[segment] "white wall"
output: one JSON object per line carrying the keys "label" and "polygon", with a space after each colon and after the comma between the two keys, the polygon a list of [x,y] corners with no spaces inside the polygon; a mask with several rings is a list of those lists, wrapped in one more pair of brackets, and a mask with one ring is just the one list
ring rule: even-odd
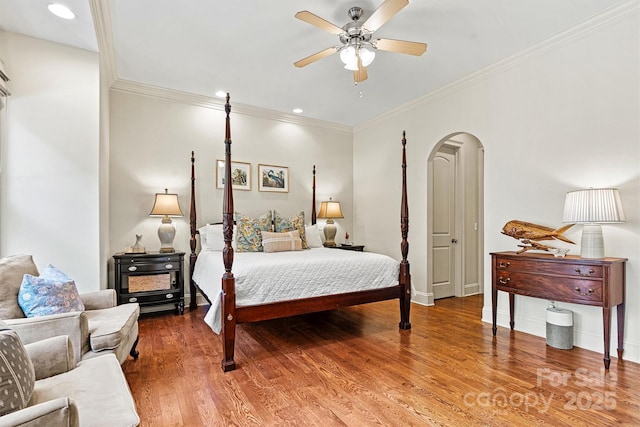
{"label": "white wall", "polygon": [[[196,152],[196,169],[198,226],[222,220],[222,189],[216,189],[215,163],[217,159],[224,160],[225,112],[219,108],[209,108],[180,101],[140,95],[112,89],[110,119],[110,231],[112,252],[120,251],[134,242],[136,234],[143,234],[142,242],[148,251],[158,251],[160,243],[156,233],[161,219],[149,217],[156,192],[161,192],[166,188],[178,194],[184,217],[173,219],[177,232],[173,248],[189,253],[189,206],[191,162],[191,150]],[[275,209],[285,216],[291,216],[303,210],[310,223],[311,205],[312,166],[317,165],[317,204],[330,197],[341,202],[345,219],[335,221],[341,230],[347,229],[352,234],[353,195],[352,190],[352,177],[353,153],[351,132],[343,132],[248,115],[236,112],[231,98],[231,117],[232,159],[238,161],[251,163],[252,171],[251,191],[234,191],[235,210],[256,217],[268,209]],[[289,167],[290,189],[288,193],[258,192],[257,164],[269,164]],[[343,241],[344,231],[339,231],[337,241]]]}
{"label": "white wall", "polygon": [[[627,7],[509,60],[494,66],[356,128],[354,132],[354,195],[356,232],[371,249],[399,257],[400,146],[401,132],[407,130],[410,221],[410,258],[414,285],[419,294],[426,296],[426,161],[435,144],[449,134],[467,132],[478,138],[485,148],[484,249],[485,321],[490,321],[490,251],[516,250],[516,241],[499,233],[502,226],[512,218],[560,227],[565,193],[576,188],[612,186],[620,189],[627,219],[625,224],[604,226],[607,256],[628,258],[625,357],[640,362],[640,228],[639,224],[640,190],[640,29],[637,2]],[[575,344],[602,352],[602,314],[599,308],[560,303],[575,312]],[[546,300],[517,297],[516,328],[544,337]],[[501,294],[499,302],[499,325],[508,326],[508,306],[506,296]],[[581,227],[577,226],[567,235],[579,243]],[[615,321],[611,336],[616,336]],[[579,253],[579,244],[572,252]]]}
{"label": "white wall", "polygon": [[2,191],[0,197],[0,256],[18,253],[32,253],[37,264],[41,269],[48,263],[52,263],[75,279],[80,292],[100,289],[100,268],[98,230],[99,62],[98,54],[9,32],[0,32],[0,52],[11,80],[10,85],[11,96],[8,109],[8,131],[0,183]]}

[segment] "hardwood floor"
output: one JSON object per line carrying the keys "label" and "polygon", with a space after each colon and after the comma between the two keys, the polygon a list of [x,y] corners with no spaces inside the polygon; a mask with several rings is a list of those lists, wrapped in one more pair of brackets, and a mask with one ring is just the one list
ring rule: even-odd
{"label": "hardwood floor", "polygon": [[523,426],[538,425],[571,426],[640,425],[640,364],[613,359],[609,373],[603,371],[602,354],[577,348],[567,351],[546,346],[545,339],[499,327],[497,339],[492,338],[491,325],[480,322],[482,296],[441,300],[431,307],[412,305],[412,331],[398,331],[398,301],[383,302],[320,313],[238,326],[236,352],[237,370],[226,374],[221,371],[221,341],[202,320],[206,306],[179,316],[171,313],[140,318],[139,360],[130,359],[122,364],[144,426],[206,426],[227,425],[290,426]]}

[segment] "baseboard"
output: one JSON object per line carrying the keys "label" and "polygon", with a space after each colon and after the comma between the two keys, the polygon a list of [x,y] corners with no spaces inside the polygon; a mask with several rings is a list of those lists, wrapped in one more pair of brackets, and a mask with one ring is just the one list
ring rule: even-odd
{"label": "baseboard", "polygon": [[[596,352],[602,354],[604,350],[602,330],[601,329],[601,323],[598,323],[598,329],[594,329],[589,323],[590,330],[574,330],[574,346]],[[515,320],[515,330],[536,336],[546,338],[546,319],[519,316],[516,311]],[[624,352],[623,357],[625,361],[640,363],[640,343],[626,337],[624,341]],[[613,361],[617,356],[617,338],[616,322],[612,321],[610,354]],[[499,310],[497,312],[497,327],[509,328],[510,317],[508,310]],[[491,324],[492,322],[492,314],[491,305],[484,307],[482,313],[482,321]]]}

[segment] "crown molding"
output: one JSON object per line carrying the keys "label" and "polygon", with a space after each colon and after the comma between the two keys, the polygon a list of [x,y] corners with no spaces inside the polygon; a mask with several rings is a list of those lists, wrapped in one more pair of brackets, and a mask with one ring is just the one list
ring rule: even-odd
{"label": "crown molding", "polygon": [[353,129],[354,133],[374,125],[378,122],[436,101],[449,96],[480,81],[487,79],[519,65],[531,58],[546,53],[575,40],[593,33],[631,15],[640,13],[640,0],[628,0],[614,6],[582,23],[555,35],[529,48],[496,62],[440,88],[355,126]]}
{"label": "crown molding", "polygon": [[105,79],[109,88],[117,79],[117,64],[113,40],[112,26],[109,0],[89,0],[100,55],[101,67],[101,73],[106,73]]}
{"label": "crown molding", "polygon": [[[111,87],[111,90],[120,92],[140,95],[179,102],[200,107],[224,111],[225,100],[175,90],[121,79],[117,79]],[[233,109],[234,113],[292,124],[319,128],[343,134],[353,135],[353,131],[352,127],[311,118],[302,117],[295,115],[233,102]]]}

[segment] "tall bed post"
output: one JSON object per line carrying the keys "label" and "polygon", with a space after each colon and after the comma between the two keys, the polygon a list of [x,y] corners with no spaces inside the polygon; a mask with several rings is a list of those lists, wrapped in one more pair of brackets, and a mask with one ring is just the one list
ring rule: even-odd
{"label": "tall bed post", "polygon": [[193,279],[193,275],[195,264],[197,258],[196,249],[196,213],[195,190],[195,158],[194,151],[191,152],[191,189],[190,212],[190,252],[191,250],[189,261],[190,268],[189,273],[190,300],[189,307],[191,309],[196,309],[197,307],[196,287]]}
{"label": "tall bed post", "polygon": [[406,132],[403,130],[402,145],[402,187],[401,210],[401,237],[402,235],[401,248],[402,260],[400,264],[399,282],[401,286],[400,309],[401,320],[399,324],[399,328],[404,330],[411,329],[410,317],[411,287],[411,283],[410,266],[407,258],[409,249],[408,237],[409,223],[409,214],[407,192],[407,188],[406,169],[407,165],[406,160]]}
{"label": "tall bed post", "polygon": [[313,169],[312,190],[312,198],[311,219],[311,224],[314,225],[316,224],[316,220],[317,216],[316,211],[316,169],[315,165],[313,165]]}
{"label": "tall bed post", "polygon": [[225,108],[226,115],[225,146],[225,174],[223,196],[223,234],[224,238],[223,259],[225,270],[222,279],[222,290],[221,294],[222,308],[222,327],[221,332],[223,344],[223,358],[221,362],[222,368],[224,372],[231,371],[236,368],[234,357],[235,334],[236,318],[235,306],[236,301],[235,288],[235,278],[232,272],[234,253],[232,245],[234,205],[233,198],[231,172],[231,155],[230,112],[231,108],[230,103],[230,96],[227,92]]}

